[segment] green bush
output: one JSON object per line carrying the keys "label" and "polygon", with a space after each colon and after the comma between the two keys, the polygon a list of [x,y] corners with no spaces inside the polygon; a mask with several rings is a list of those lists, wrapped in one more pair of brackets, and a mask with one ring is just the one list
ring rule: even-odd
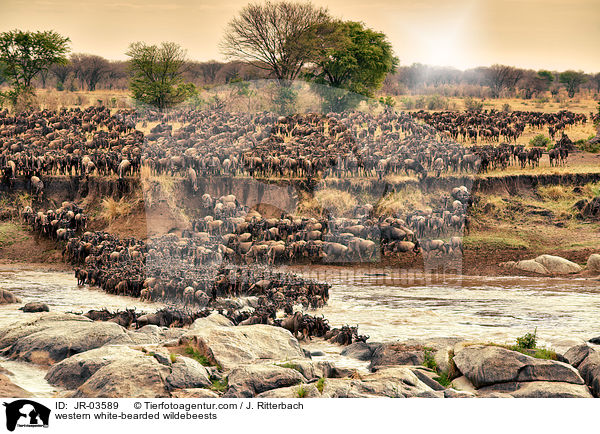
{"label": "green bush", "polygon": [[464,100],[464,105],[466,110],[469,111],[474,111],[478,112],[482,110],[483,110],[484,105],[483,101],[475,100],[474,98],[470,97],[466,97]]}
{"label": "green bush", "polygon": [[379,102],[383,105],[390,106],[388,107],[393,107],[396,105],[396,101],[392,96],[388,96],[384,97],[383,96],[379,98]]}
{"label": "green bush", "polygon": [[600,143],[590,143],[590,140],[595,136],[591,136],[587,139],[583,139],[577,140],[574,144],[575,147],[583,151],[593,153],[599,153],[600,151]]}
{"label": "green bush", "polygon": [[325,378],[322,377],[317,381],[316,386],[317,389],[322,395],[324,387],[325,383]]}
{"label": "green bush", "polygon": [[407,110],[411,110],[415,108],[415,101],[412,99],[408,97],[405,97],[400,100],[402,104],[403,109]]}
{"label": "green bush", "polygon": [[517,347],[525,349],[532,349],[536,348],[537,342],[537,337],[536,335],[537,331],[537,327],[533,333],[526,333],[524,336],[516,338]]}
{"label": "green bush", "polygon": [[532,138],[529,143],[531,146],[538,147],[542,147],[547,148],[551,141],[550,139],[542,134],[539,134]]}

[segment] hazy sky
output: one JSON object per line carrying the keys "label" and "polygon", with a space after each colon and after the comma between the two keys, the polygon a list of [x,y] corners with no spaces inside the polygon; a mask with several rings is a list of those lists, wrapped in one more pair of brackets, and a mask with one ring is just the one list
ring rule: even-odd
{"label": "hazy sky", "polygon": [[[563,69],[581,69],[587,72],[600,72],[600,0],[322,0],[314,0],[313,4],[328,7],[332,15],[342,18],[363,21],[370,27],[387,34],[402,65],[409,65],[415,62],[464,68],[501,63],[534,68]],[[14,29],[43,30],[52,29],[71,38],[73,52],[97,53],[110,59],[122,59],[129,43],[135,41],[149,42],[174,41],[186,48],[190,58],[197,60],[224,59],[218,48],[226,23],[249,1],[245,0],[27,0],[0,0],[0,31]]]}

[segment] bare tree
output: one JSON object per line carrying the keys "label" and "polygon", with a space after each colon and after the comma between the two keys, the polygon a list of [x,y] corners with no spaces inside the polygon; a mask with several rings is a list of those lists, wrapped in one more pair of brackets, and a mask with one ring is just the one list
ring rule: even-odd
{"label": "bare tree", "polygon": [[57,80],[57,88],[62,88],[69,75],[72,71],[72,67],[70,63],[63,64],[56,64],[51,67],[50,70],[53,73]]}
{"label": "bare tree", "polygon": [[95,90],[97,84],[108,71],[109,69],[109,62],[105,59],[97,55],[81,54],[73,54],[71,57],[71,62],[74,73],[80,81],[83,89],[84,83],[85,83],[90,91]]}
{"label": "bare tree", "polygon": [[501,92],[506,89],[513,90],[523,75],[523,70],[511,66],[495,64],[488,68],[486,72],[486,77],[491,90],[492,98],[498,98]]}
{"label": "bare tree", "polygon": [[[302,67],[309,61],[316,48],[308,45],[319,42],[318,29],[331,21],[328,11],[323,8],[317,8],[310,3],[306,3],[283,1],[275,3],[268,1],[264,4],[252,3],[243,8],[238,16],[229,23],[224,39],[221,44],[221,51],[230,58],[249,62],[259,68],[270,71],[280,81],[294,80],[300,72]],[[315,37],[306,37],[310,32],[315,32]]]}

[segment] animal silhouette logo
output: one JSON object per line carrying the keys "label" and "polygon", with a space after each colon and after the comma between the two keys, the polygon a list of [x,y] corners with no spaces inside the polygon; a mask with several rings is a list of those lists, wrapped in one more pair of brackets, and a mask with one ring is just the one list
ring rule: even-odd
{"label": "animal silhouette logo", "polygon": [[22,427],[48,427],[51,410],[43,405],[34,401],[22,399],[23,400],[17,400],[10,403],[4,403],[6,415],[6,424],[7,430],[11,432],[14,431],[17,426]]}

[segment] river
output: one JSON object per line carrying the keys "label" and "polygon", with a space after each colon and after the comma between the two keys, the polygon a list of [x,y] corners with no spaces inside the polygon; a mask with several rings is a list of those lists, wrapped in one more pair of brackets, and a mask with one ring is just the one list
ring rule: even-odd
{"label": "river", "polygon": [[[370,342],[380,342],[437,337],[457,337],[479,342],[513,343],[516,337],[536,330],[540,345],[563,350],[571,342],[600,335],[597,319],[600,311],[600,282],[595,280],[559,278],[447,276],[442,278],[416,273],[407,273],[388,268],[357,268],[317,267],[292,267],[291,270],[304,276],[324,279],[332,284],[329,303],[323,308],[311,313],[325,316],[333,326],[358,325],[360,334],[370,335]],[[72,273],[37,270],[33,268],[15,268],[3,265],[0,269],[0,287],[11,291],[25,302],[40,301],[47,303],[52,311],[79,312],[106,307],[111,310],[136,307],[139,311],[152,311],[164,306],[159,303],[141,302],[134,298],[109,295],[96,288],[78,287]],[[23,363],[0,360],[0,364],[15,374],[12,379],[17,384],[41,396],[49,396],[57,391],[43,381],[43,371]],[[0,328],[25,315],[13,306],[0,306]],[[332,353],[331,348],[325,346],[326,353]]]}

